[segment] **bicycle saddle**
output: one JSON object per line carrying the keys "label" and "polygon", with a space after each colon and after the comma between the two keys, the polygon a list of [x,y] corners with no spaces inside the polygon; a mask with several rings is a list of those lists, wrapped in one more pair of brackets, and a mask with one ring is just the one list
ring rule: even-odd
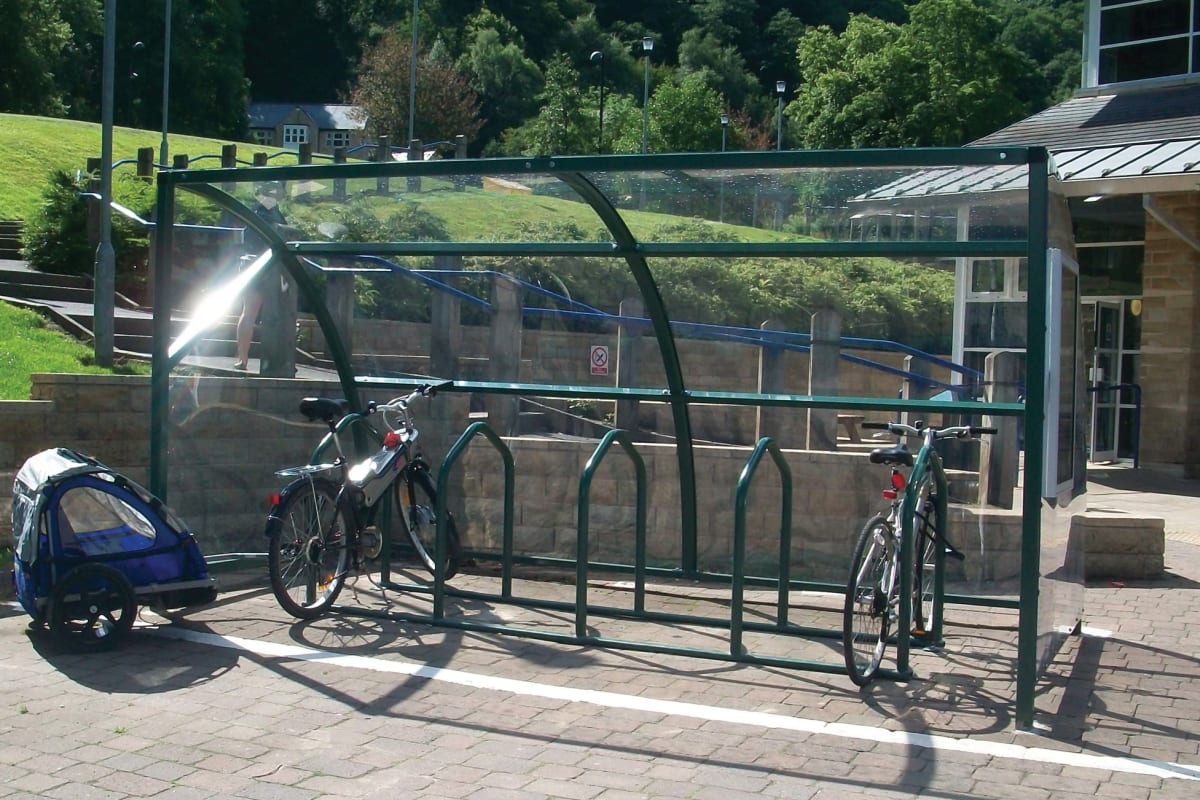
{"label": "bicycle saddle", "polygon": [[322,420],[328,424],[344,416],[349,410],[349,403],[344,399],[335,399],[319,397],[307,397],[300,400],[299,410],[309,421]]}
{"label": "bicycle saddle", "polygon": [[877,448],[871,451],[869,458],[872,463],[909,466],[913,466],[913,455],[902,442],[891,447]]}

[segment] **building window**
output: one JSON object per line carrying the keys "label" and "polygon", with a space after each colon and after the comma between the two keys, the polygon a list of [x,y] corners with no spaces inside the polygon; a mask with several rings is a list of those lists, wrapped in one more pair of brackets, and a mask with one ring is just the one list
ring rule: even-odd
{"label": "building window", "polygon": [[349,147],[351,142],[351,132],[343,130],[335,130],[324,132],[324,146],[328,149],[332,149],[336,147]]}
{"label": "building window", "polygon": [[304,125],[288,124],[283,125],[283,145],[286,147],[294,147],[308,142],[308,126]]}
{"label": "building window", "polygon": [[1028,267],[1026,258],[977,258],[968,260],[968,301],[979,300],[1025,301],[1027,295],[1028,283]]}
{"label": "building window", "polygon": [[252,140],[256,143],[262,145],[274,145],[274,131],[270,129],[255,129],[250,132]]}
{"label": "building window", "polygon": [[1200,3],[1193,4],[1193,0],[1100,0],[1090,6],[1088,48],[1088,86],[1186,75],[1200,70]]}

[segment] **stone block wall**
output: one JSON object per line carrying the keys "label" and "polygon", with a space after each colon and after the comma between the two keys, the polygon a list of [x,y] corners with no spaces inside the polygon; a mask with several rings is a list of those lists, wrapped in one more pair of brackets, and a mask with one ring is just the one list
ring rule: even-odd
{"label": "stone block wall", "polygon": [[[1181,465],[1186,477],[1200,477],[1200,346],[1200,253],[1148,213],[1146,220],[1143,278],[1143,302],[1141,344],[1141,369],[1138,379],[1143,389],[1141,451],[1145,461]],[[1154,203],[1187,235],[1200,240],[1200,193],[1187,192],[1153,195]]]}
{"label": "stone block wall", "polygon": [[[341,395],[337,384],[307,381],[213,377],[186,379],[172,387],[168,502],[196,533],[204,553],[261,552],[268,495],[282,484],[273,472],[282,466],[305,463],[325,426],[304,421],[296,411],[300,397],[321,393]],[[11,484],[13,473],[27,457],[47,447],[72,446],[145,483],[149,465],[149,378],[124,376],[36,375],[32,401],[0,403],[0,478]],[[888,472],[859,453],[785,450],[792,474],[791,557],[794,579],[843,582],[850,552],[864,520],[886,505],[879,494]],[[573,558],[578,540],[580,476],[599,441],[515,437],[506,439],[515,460],[514,542],[517,553]],[[948,563],[950,577],[980,590],[1011,583],[1019,572],[1021,521],[1020,512],[951,506],[950,540],[967,555],[964,563]],[[729,571],[735,522],[735,489],[752,448],[696,445],[698,559],[703,570]],[[588,553],[598,561],[632,563],[637,485],[628,455],[613,447],[596,470],[588,500]],[[499,551],[502,527],[503,475],[499,456],[487,442],[477,437],[451,472],[451,504],[470,547]],[[651,565],[675,567],[681,555],[681,525],[677,458],[672,444],[637,444],[646,468],[648,554]],[[764,459],[751,483],[746,505],[748,574],[774,576],[778,570],[783,487],[773,461]],[[427,451],[446,448],[467,426],[466,397],[441,394],[422,417]],[[1162,559],[1161,543],[1134,551],[1122,537],[1092,531],[1088,543],[1102,557],[1089,563],[1098,573],[1120,569],[1129,577],[1129,557],[1151,568]],[[10,514],[0,515],[0,539],[9,536]]]}

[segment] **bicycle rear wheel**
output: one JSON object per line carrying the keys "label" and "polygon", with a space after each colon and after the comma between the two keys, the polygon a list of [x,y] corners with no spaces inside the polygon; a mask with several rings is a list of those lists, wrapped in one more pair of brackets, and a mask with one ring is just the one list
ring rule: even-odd
{"label": "bicycle rear wheel", "polygon": [[269,547],[268,563],[271,586],[277,600],[283,609],[297,618],[310,619],[318,617],[335,602],[345,582],[349,561],[348,543],[353,526],[338,501],[341,486],[331,481],[302,478],[284,487],[279,505],[272,512],[268,526]]}
{"label": "bicycle rear wheel", "polygon": [[845,599],[843,623],[843,649],[848,674],[855,685],[866,686],[872,680],[882,661],[889,629],[897,578],[897,558],[891,525],[884,516],[878,515],[870,519],[862,531],[854,551]]}
{"label": "bicycle rear wheel", "polygon": [[[436,490],[429,474],[422,469],[408,469],[402,479],[395,483],[396,516],[400,518],[419,560],[431,574],[436,575],[435,565],[437,520],[436,515]],[[444,578],[448,580],[456,574],[462,562],[462,548],[454,517],[447,512],[446,527],[447,545],[446,550],[447,558],[443,571]]]}

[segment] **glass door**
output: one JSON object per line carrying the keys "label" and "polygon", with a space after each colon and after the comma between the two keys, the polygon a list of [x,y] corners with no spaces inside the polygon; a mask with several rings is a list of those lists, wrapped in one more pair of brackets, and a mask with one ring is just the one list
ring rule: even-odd
{"label": "glass door", "polygon": [[1090,460],[1094,462],[1115,461],[1118,456],[1118,424],[1120,391],[1112,388],[1121,383],[1121,337],[1122,305],[1120,301],[1096,300],[1094,310],[1094,346],[1091,359],[1089,381],[1092,397],[1092,406],[1090,440]]}

